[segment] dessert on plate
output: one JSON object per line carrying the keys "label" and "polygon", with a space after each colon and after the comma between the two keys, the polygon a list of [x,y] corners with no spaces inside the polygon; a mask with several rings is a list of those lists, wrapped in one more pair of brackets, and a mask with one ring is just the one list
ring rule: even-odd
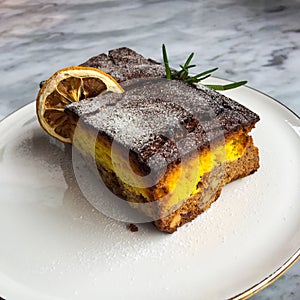
{"label": "dessert on plate", "polygon": [[[165,66],[151,59],[148,59],[128,48],[119,48],[94,57],[81,65],[82,68],[97,68],[108,74],[116,80],[116,87],[109,87],[113,93],[106,93],[93,97],[81,97],[76,94],[78,99],[74,101],[62,101],[66,105],[58,112],[64,114],[64,122],[68,122],[67,139],[88,162],[95,161],[99,173],[103,181],[112,192],[128,202],[130,206],[151,218],[155,226],[162,231],[171,233],[184,224],[191,221],[208,208],[219,196],[224,185],[234,180],[254,173],[259,167],[259,159],[258,150],[249,134],[259,120],[259,116],[242,105],[215,91],[202,85],[195,87],[180,80],[167,80]],[[82,90],[82,84],[76,88]]]}

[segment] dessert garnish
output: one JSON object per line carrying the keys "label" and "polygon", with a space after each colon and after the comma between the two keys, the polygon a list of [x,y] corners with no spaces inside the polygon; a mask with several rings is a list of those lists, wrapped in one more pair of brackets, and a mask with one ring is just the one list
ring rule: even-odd
{"label": "dessert garnish", "polygon": [[[211,76],[212,73],[219,69],[218,68],[214,68],[200,73],[192,76],[189,75],[189,69],[197,66],[194,64],[190,64],[194,54],[193,52],[191,53],[184,64],[185,65],[179,65],[181,69],[178,71],[174,71],[170,68],[165,44],[163,44],[162,47],[163,59],[165,67],[166,73],[166,78],[170,80],[178,79],[188,84],[193,85]],[[215,90],[227,90],[239,87],[240,86],[245,85],[248,81],[240,81],[224,85],[204,84],[205,86]]]}
{"label": "dessert garnish", "polygon": [[88,67],[73,66],[58,71],[42,84],[36,100],[36,108],[37,116],[41,126],[46,132],[60,141],[66,143],[71,143],[71,134],[72,130],[71,123],[67,115],[64,111],[66,105],[75,102],[92,97],[94,97],[106,91],[110,91],[118,93],[123,92],[123,88],[118,84],[116,80],[109,75],[99,69]]}

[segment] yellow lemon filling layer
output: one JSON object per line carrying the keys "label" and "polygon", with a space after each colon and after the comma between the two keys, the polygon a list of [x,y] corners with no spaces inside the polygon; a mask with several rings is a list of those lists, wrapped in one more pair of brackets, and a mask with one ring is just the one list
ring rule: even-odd
{"label": "yellow lemon filling layer", "polygon": [[[217,147],[211,151],[207,151],[191,158],[182,161],[181,166],[172,170],[166,175],[160,187],[154,190],[155,199],[159,199],[166,196],[167,201],[165,208],[167,209],[197,193],[200,189],[199,184],[201,181],[204,174],[211,172],[213,168],[226,162],[231,162],[239,158],[244,154],[246,143],[246,137],[240,137],[227,141],[225,144]],[[223,171],[225,167],[223,164]]]}
{"label": "yellow lemon filling layer", "polygon": [[115,173],[126,190],[139,196],[140,195],[144,197],[146,201],[151,201],[161,199],[166,199],[164,206],[167,209],[175,205],[181,201],[195,194],[199,191],[199,184],[204,174],[210,172],[215,166],[238,159],[244,154],[247,140],[247,136],[243,135],[236,135],[236,138],[229,140],[224,144],[213,149],[191,157],[182,160],[181,164],[167,171],[157,184],[153,186],[148,182],[147,177],[143,177],[139,175],[133,170],[128,158],[118,147],[111,148],[111,143],[101,136],[96,139],[89,130],[85,130],[77,126],[76,133],[74,137],[73,144],[84,157],[94,157],[96,163],[106,170]]}

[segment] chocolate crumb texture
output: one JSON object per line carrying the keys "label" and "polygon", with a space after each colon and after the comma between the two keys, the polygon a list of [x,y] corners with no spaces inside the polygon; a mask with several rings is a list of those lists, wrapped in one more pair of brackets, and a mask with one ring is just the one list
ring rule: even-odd
{"label": "chocolate crumb texture", "polygon": [[138,231],[138,227],[134,224],[131,223],[127,225],[127,229],[128,229],[132,232],[137,232]]}

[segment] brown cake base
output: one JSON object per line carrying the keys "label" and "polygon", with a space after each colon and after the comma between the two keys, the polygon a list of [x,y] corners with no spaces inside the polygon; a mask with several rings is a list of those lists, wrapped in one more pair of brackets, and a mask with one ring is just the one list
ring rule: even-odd
{"label": "brown cake base", "polygon": [[[200,192],[186,200],[184,204],[178,209],[168,216],[154,222],[154,225],[160,230],[165,232],[172,233],[177,230],[177,228],[193,220],[200,214],[208,209],[214,201],[216,201],[220,195],[223,186],[235,180],[252,174],[259,168],[258,149],[253,145],[252,138],[246,148],[244,155],[235,161],[229,162],[226,163],[225,172],[221,171],[222,178],[218,178],[218,170],[213,170],[213,176],[209,176],[212,174],[205,174],[202,184],[202,188]],[[213,179],[221,183],[217,188],[210,184]]]}

